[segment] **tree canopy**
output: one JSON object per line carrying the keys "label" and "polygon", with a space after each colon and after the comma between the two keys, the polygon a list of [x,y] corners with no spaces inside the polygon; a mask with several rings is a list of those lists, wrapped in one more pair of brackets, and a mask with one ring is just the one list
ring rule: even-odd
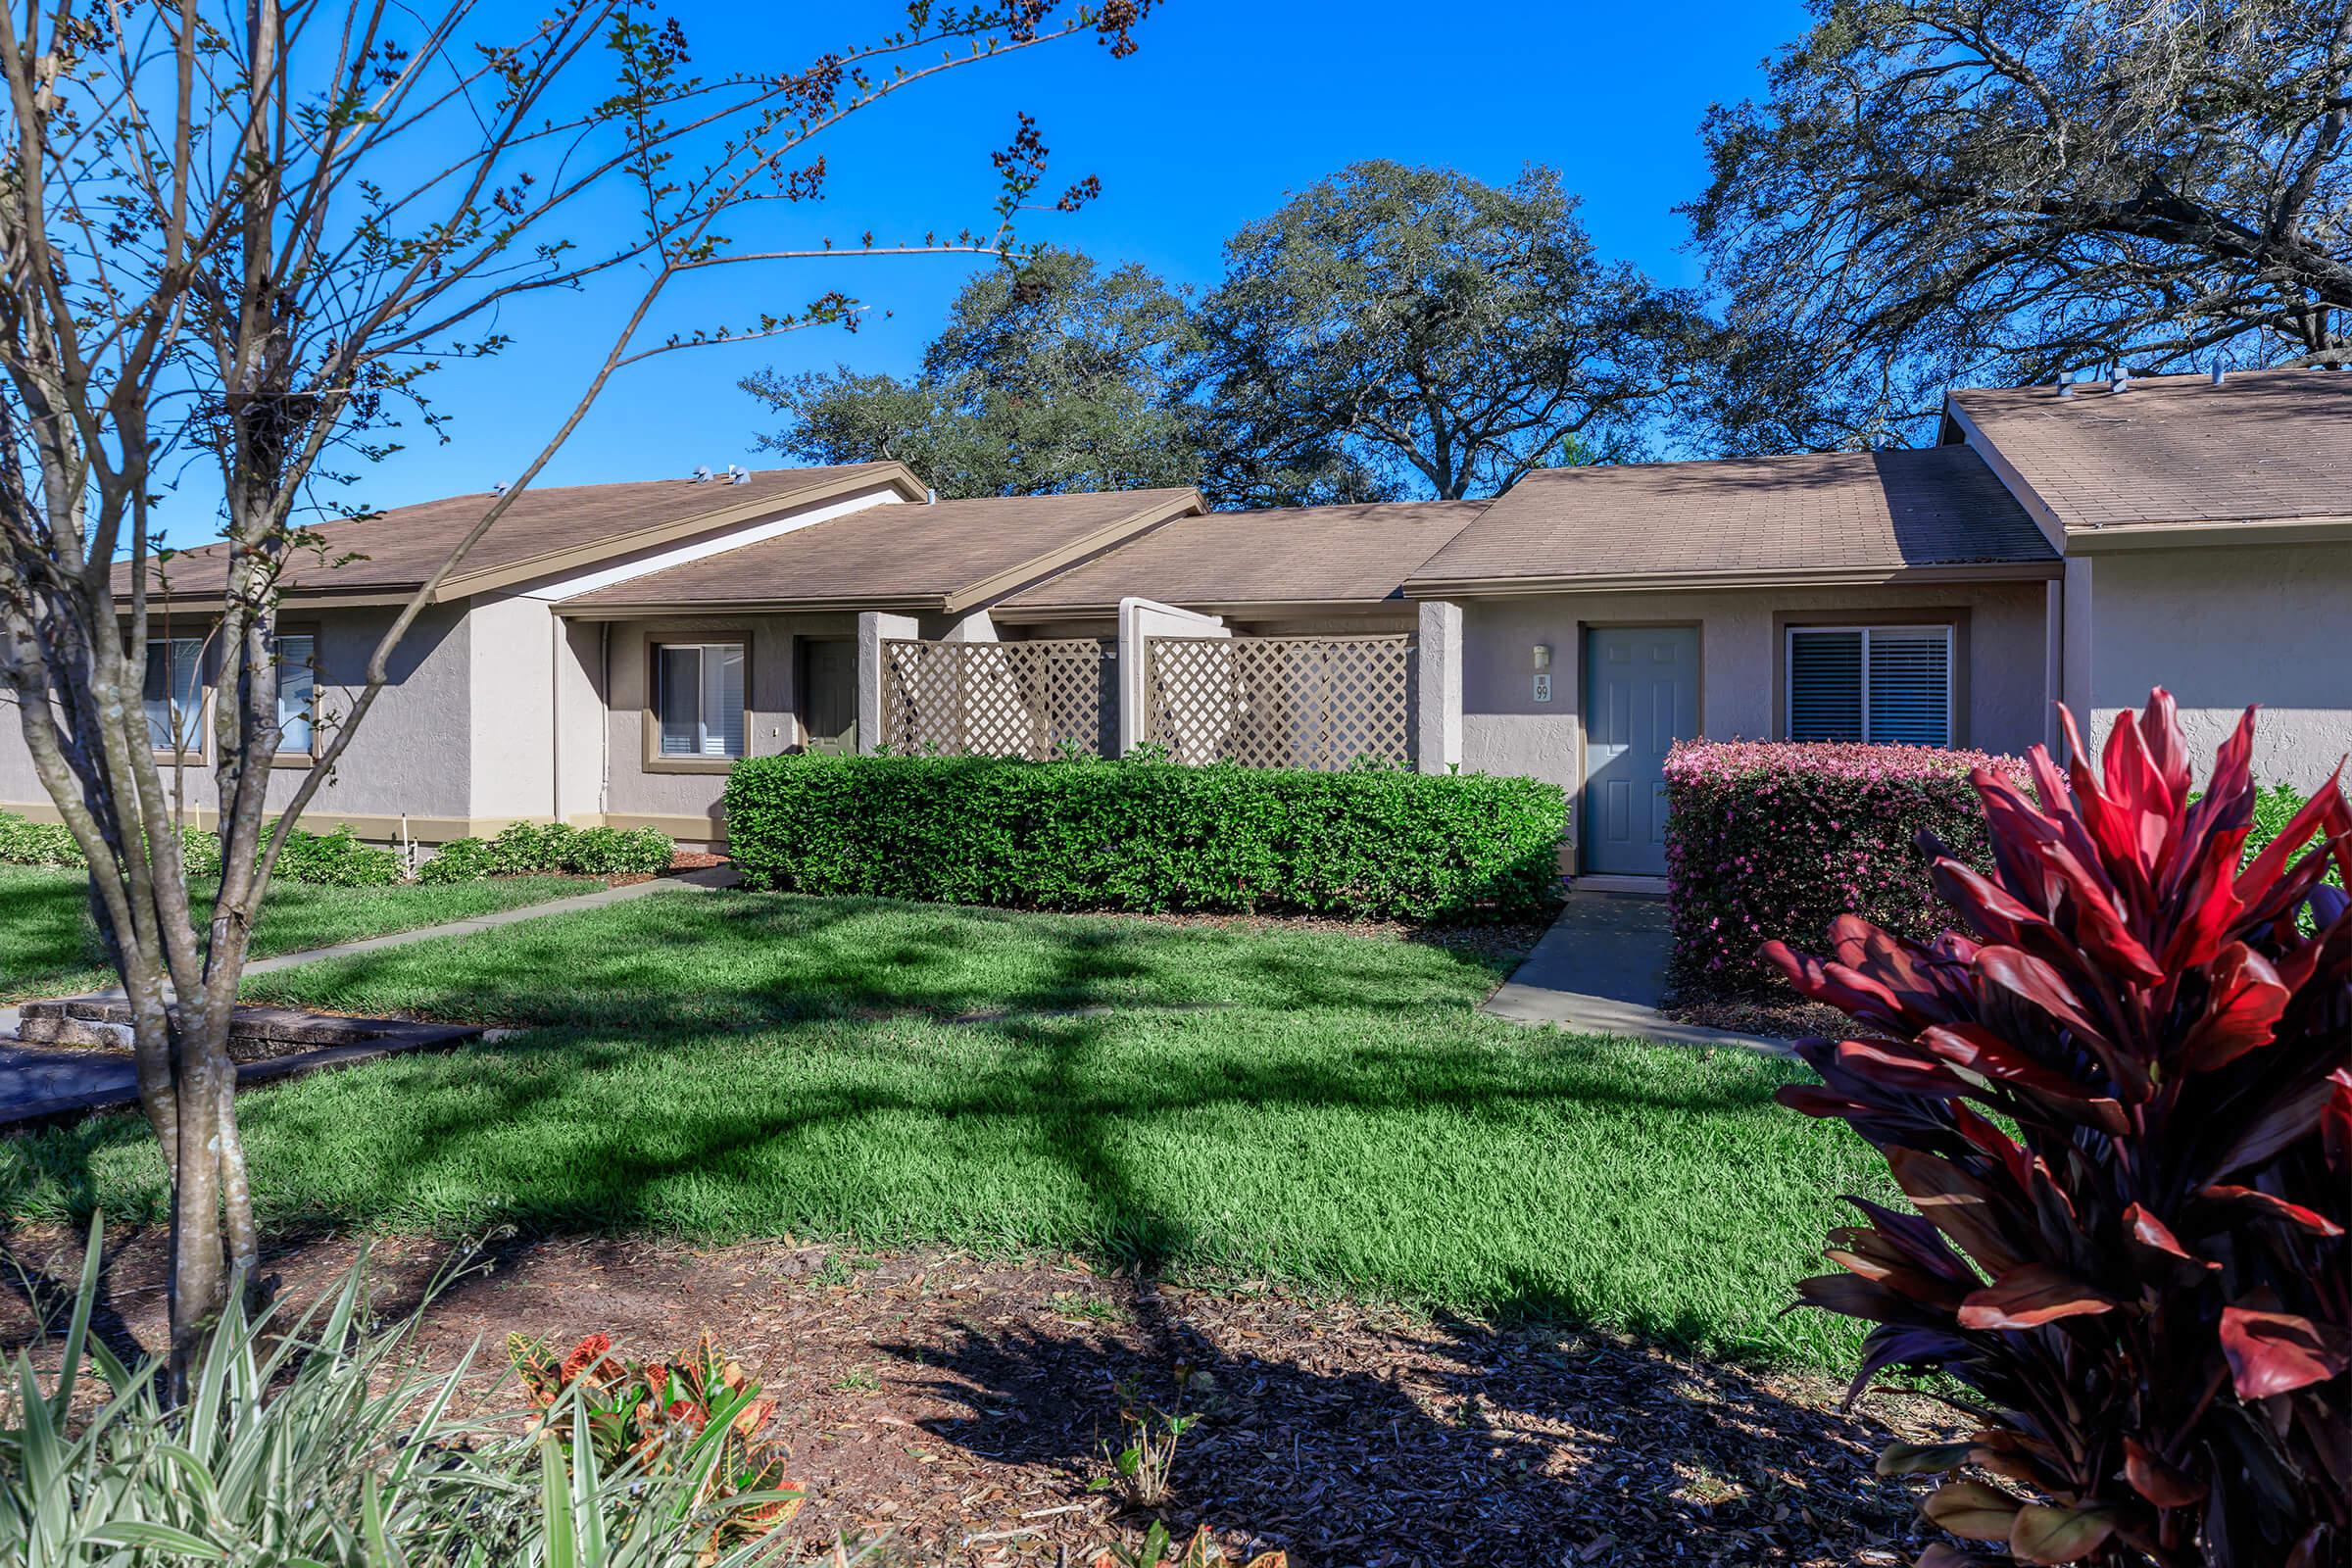
{"label": "tree canopy", "polygon": [[1212,422],[1213,488],[1248,495],[1269,471],[1320,472],[1327,487],[1455,497],[1501,492],[1535,467],[1638,456],[1646,418],[1691,376],[1706,329],[1695,300],[1598,256],[1556,171],[1533,167],[1500,188],[1457,172],[1378,161],[1357,164],[1298,193],[1274,214],[1244,228],[1226,248],[1227,279],[1202,303],[1200,397]]}
{"label": "tree canopy", "polygon": [[849,367],[790,376],[764,370],[740,384],[790,420],[757,446],[826,464],[899,459],[947,497],[964,498],[1193,484],[1201,463],[1179,382],[1199,340],[1184,301],[1146,270],[1131,264],[1105,272],[1080,252],[1051,249],[979,273],[961,290],[913,378],[857,372]]}
{"label": "tree canopy", "polygon": [[2213,364],[2343,363],[2352,355],[2352,167],[2343,154],[2352,91],[2352,6],[2332,0],[1816,0],[1813,28],[1774,63],[1767,99],[1713,109],[1704,127],[1713,180],[1688,213],[1730,307],[1733,363],[1707,386],[1705,419],[1735,449],[1779,450],[1929,439],[1941,391],[1951,384],[2026,384],[2113,366],[2152,373]]}
{"label": "tree canopy", "polygon": [[1139,266],[1104,271],[1083,255],[1058,251],[974,278],[911,379],[852,370],[751,376],[742,385],[789,420],[757,444],[806,462],[902,460],[949,497],[1199,483],[1216,505],[1264,507],[1500,492],[1535,466],[1632,457],[1663,398],[1688,382],[1707,333],[1694,302],[1596,256],[1555,172],[1534,169],[1500,189],[1453,172],[1376,163],[1356,166],[1313,186],[1229,243],[1227,278],[1196,308]]}

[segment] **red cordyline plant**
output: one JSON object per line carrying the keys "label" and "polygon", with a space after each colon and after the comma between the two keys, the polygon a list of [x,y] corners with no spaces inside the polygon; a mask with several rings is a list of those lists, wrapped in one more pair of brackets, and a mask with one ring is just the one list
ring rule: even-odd
{"label": "red cordyline plant", "polygon": [[1859,1027],[1854,1038],[1797,1047],[1823,1081],[1779,1092],[1794,1109],[1844,1120],[1882,1152],[1916,1214],[1851,1199],[1866,1222],[1832,1232],[1829,1255],[1845,1270],[1800,1286],[1805,1302],[1874,1322],[1854,1396],[1889,1365],[1940,1370],[1971,1392],[1956,1402],[1980,1427],[1965,1443],[1889,1448],[1882,1474],[1973,1470],[1984,1479],[1949,1479],[1922,1504],[1928,1518],[1987,1550],[1931,1546],[1921,1568],[2020,1562],[2324,1568],[2351,1550],[2352,1429],[2345,1374],[2352,1338],[2352,908],[2324,878],[2331,861],[2352,876],[2352,807],[2333,778],[2248,865],[2240,858],[2253,819],[2252,709],[2218,752],[2207,792],[2196,797],[2172,699],[2158,689],[2142,713],[2120,714],[2094,774],[2068,714],[2069,777],[2037,747],[2030,758],[2034,797],[1989,769],[1974,773],[1993,847],[1989,878],[1939,855],[1936,886],[1965,927],[1921,946],[1845,915],[1831,927],[1832,957],[1800,957],[1776,941],[1762,952],[1804,996],[1840,1007]]}

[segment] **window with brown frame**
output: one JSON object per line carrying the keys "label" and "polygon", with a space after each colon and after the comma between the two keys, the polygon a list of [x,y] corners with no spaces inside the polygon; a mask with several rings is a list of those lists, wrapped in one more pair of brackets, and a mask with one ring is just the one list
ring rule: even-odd
{"label": "window with brown frame", "polygon": [[715,643],[664,643],[657,646],[655,658],[656,694],[655,710],[659,726],[656,756],[665,759],[739,759],[746,755],[745,675],[747,650],[742,642]]}

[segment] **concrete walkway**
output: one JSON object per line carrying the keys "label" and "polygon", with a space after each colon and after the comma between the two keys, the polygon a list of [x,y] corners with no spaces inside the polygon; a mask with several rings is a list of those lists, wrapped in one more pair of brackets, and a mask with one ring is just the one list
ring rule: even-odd
{"label": "concrete walkway", "polygon": [[1511,977],[1482,1006],[1489,1014],[1523,1024],[1553,1024],[1573,1032],[1612,1034],[1679,1045],[1737,1046],[1788,1055],[1788,1043],[1766,1037],[1675,1022],[1659,1010],[1670,945],[1669,909],[1665,899],[1651,895],[1581,891],[1571,893],[1560,915]]}
{"label": "concrete walkway", "polygon": [[[135,1075],[130,1056],[106,1051],[27,1045],[16,1041],[21,1019],[18,1007],[0,1008],[0,1125],[137,1101]],[[718,866],[495,911],[466,919],[256,960],[246,965],[245,974],[255,975],[317,961],[492,929],[543,916],[595,908],[673,889],[704,890],[735,886],[741,879],[731,866]],[[314,1052],[239,1064],[239,1085],[318,1066],[364,1059],[386,1053],[384,1047],[335,1046]],[[89,995],[119,1000],[123,994],[118,989]]]}

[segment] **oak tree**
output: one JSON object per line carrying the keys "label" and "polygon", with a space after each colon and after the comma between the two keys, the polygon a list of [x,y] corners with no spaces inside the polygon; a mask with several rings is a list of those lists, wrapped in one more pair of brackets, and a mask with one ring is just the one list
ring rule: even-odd
{"label": "oak tree", "polygon": [[2146,373],[2227,365],[2341,364],[2352,358],[2352,164],[2345,141],[2352,105],[2352,5],[2342,0],[1815,0],[1813,27],[1773,62],[1765,98],[1711,110],[1704,129],[1712,182],[1688,212],[1730,310],[1732,365],[1706,385],[1704,418],[1732,447],[1767,451],[1933,440],[1941,392],[1951,384],[2024,384],[2118,368]]}

